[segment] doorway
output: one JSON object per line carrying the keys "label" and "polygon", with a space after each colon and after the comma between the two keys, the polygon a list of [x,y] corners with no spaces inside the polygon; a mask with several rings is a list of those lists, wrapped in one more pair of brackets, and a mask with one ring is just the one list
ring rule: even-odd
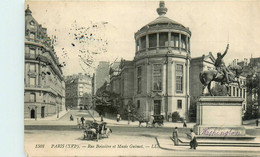
{"label": "doorway", "polygon": [[30,114],[31,119],[35,118],[35,110],[33,109],[31,109]]}
{"label": "doorway", "polygon": [[45,116],[45,106],[42,106],[41,109],[41,118],[44,118]]}
{"label": "doorway", "polygon": [[161,113],[161,100],[154,100],[154,115],[160,115]]}

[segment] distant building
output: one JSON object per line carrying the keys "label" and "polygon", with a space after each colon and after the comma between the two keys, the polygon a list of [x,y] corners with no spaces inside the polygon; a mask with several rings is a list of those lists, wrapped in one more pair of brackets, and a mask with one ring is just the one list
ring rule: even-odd
{"label": "distant building", "polygon": [[47,29],[43,27],[33,18],[32,13],[28,5],[25,11],[25,53],[24,76],[24,118],[30,118],[35,119],[55,115],[59,116],[60,111],[65,110],[65,85],[62,71],[61,67],[63,66],[59,62],[58,58],[51,43],[52,42],[47,34]]}
{"label": "distant building", "polygon": [[[215,59],[211,52],[210,51],[208,55],[203,55],[200,57],[192,58],[190,62],[191,66],[190,67],[190,74],[189,78],[190,82],[190,97],[191,105],[196,105],[197,102],[200,97],[202,96],[203,92],[203,86],[201,82],[200,83],[199,75],[201,71],[209,70],[211,69],[215,69],[214,62],[215,64]],[[213,83],[212,85],[214,85]]]}
{"label": "distant building", "polygon": [[100,61],[98,66],[97,67],[94,75],[93,76],[93,86],[92,84],[93,89],[92,89],[95,96],[96,91],[106,82],[109,82],[109,69],[110,65],[109,62],[105,61]]}
{"label": "distant building", "polygon": [[92,105],[91,101],[92,93],[92,77],[86,74],[79,73],[79,74],[76,75],[76,74],[68,76],[67,76],[65,81],[66,83],[66,107],[71,108],[88,108]]}
{"label": "distant building", "polygon": [[[232,63],[235,65],[239,65],[243,67],[243,73],[244,79],[245,77],[247,81],[245,83],[250,81],[251,80],[255,79],[256,77],[260,77],[260,57],[256,58],[250,58],[250,61],[249,59],[244,59],[244,61],[240,61],[239,63],[238,59],[234,60]],[[254,91],[254,89],[251,90],[253,91],[246,91],[247,95],[247,104],[250,105],[254,105],[254,108],[258,108],[259,106],[259,102],[258,93]],[[247,61],[249,60],[249,62]]]}

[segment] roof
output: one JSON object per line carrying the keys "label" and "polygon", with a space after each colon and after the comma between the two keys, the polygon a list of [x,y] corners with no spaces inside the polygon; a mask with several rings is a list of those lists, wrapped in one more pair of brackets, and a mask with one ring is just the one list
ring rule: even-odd
{"label": "roof", "polygon": [[141,28],[135,35],[139,35],[140,34],[148,31],[149,30],[156,30],[158,29],[157,25],[158,26],[162,29],[165,28],[170,29],[174,29],[184,31],[191,35],[191,31],[190,33],[189,28],[187,28],[183,25],[171,19],[164,15],[166,14],[168,9],[165,6],[164,2],[162,1],[160,1],[159,8],[156,10],[159,16],[154,20],[149,23]]}
{"label": "roof", "polygon": [[144,26],[144,27],[160,24],[169,24],[176,25],[184,27],[183,25],[169,18],[164,15],[162,15],[158,17],[153,21]]}

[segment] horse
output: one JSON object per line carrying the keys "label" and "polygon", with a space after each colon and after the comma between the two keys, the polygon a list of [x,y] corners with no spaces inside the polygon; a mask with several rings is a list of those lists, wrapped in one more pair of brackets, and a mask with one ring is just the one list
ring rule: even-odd
{"label": "horse", "polygon": [[[206,87],[207,87],[209,92],[211,96],[213,96],[211,90],[211,83],[212,81],[219,82],[223,85],[223,83],[226,87],[229,94],[229,85],[228,87],[226,78],[223,73],[221,73],[214,69],[211,70],[208,70],[200,72],[199,76],[200,80],[203,85],[203,92]],[[240,88],[240,84],[239,79],[238,79],[242,72],[242,68],[239,66],[229,66],[228,68],[229,70],[228,75],[230,83],[237,83],[239,88]]]}

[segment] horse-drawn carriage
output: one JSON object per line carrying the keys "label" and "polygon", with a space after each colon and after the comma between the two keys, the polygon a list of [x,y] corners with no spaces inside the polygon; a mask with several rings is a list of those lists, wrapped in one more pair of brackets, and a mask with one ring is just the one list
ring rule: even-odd
{"label": "horse-drawn carriage", "polygon": [[83,135],[84,133],[84,138],[82,139],[93,140],[98,140],[104,137],[107,137],[108,138],[112,132],[112,130],[106,126],[108,124],[105,122],[92,122],[94,123],[89,123],[87,127],[85,129],[84,127]]}
{"label": "horse-drawn carriage", "polygon": [[138,118],[139,123],[139,127],[140,127],[142,123],[146,123],[146,127],[156,127],[163,126],[164,124],[164,116],[162,115],[151,115],[150,119],[142,117],[143,116],[138,116],[136,115],[134,116],[137,120]]}

